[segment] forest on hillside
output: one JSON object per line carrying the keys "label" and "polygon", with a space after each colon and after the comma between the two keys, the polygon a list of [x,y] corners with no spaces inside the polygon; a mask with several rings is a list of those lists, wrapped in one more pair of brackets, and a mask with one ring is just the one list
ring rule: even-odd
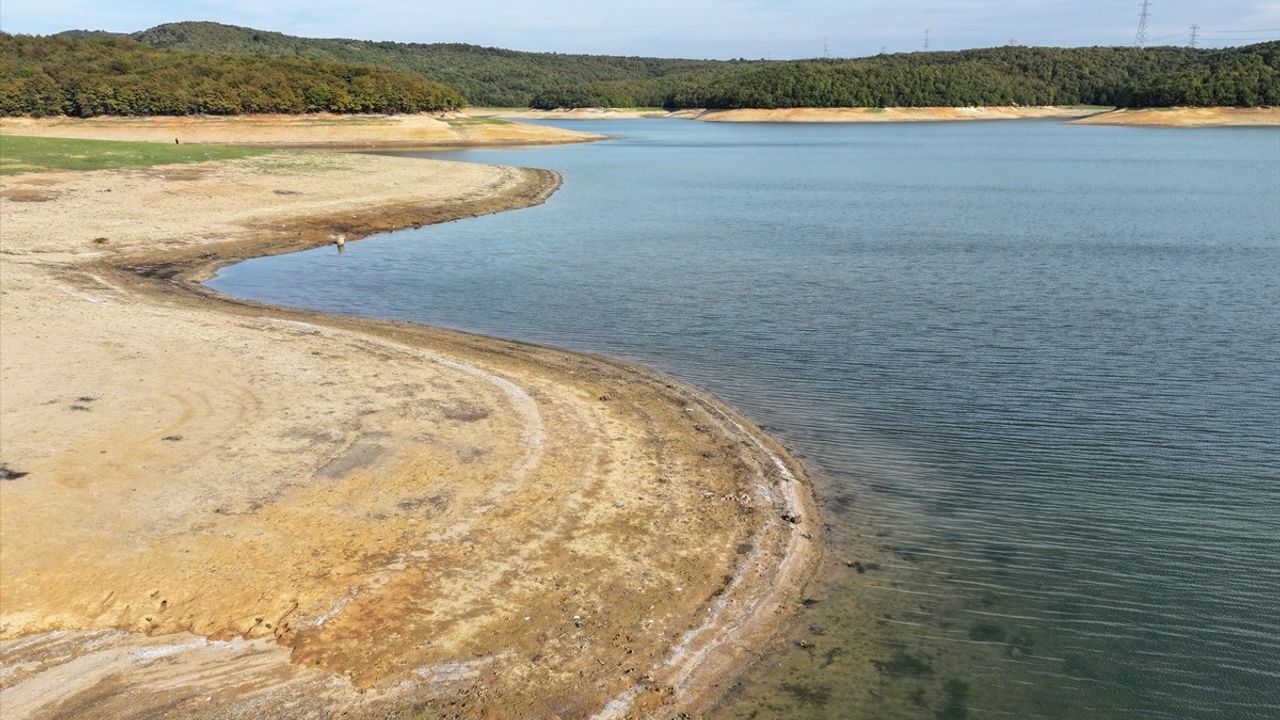
{"label": "forest on hillside", "polygon": [[125,37],[40,37],[0,35],[0,114],[93,116],[102,115],[159,115],[332,112],[341,113],[407,113],[456,109],[466,103],[458,91],[417,75],[372,66],[293,58],[271,58],[158,50]]}
{"label": "forest on hillside", "polygon": [[1214,50],[1168,47],[1146,48],[1049,48],[1009,47],[953,52],[894,54],[854,60],[817,60],[763,63],[724,72],[697,72],[657,79],[585,83],[564,83],[535,95],[529,104],[539,108],[610,106],[658,106],[676,108],[908,107],[1022,105],[1100,105],[1126,107],[1181,106],[1247,106],[1280,105],[1280,41],[1240,48]]}
{"label": "forest on hillside", "polygon": [[1082,48],[1006,47],[967,51],[888,54],[868,58],[772,62],[739,60],[719,61],[531,53],[458,44],[421,44],[308,38],[206,22],[164,24],[130,36],[152,47],[190,51],[327,59],[405,70],[456,87],[472,104],[547,108],[596,106],[692,108],[876,106],[930,106],[1080,104],[1125,106],[1210,105],[1258,106],[1280,104],[1280,42],[1227,49],[1096,47]]}
{"label": "forest on hillside", "polygon": [[[732,62],[525,52],[454,43],[421,44],[338,39],[299,38],[280,33],[208,22],[182,22],[162,25],[127,36],[157,49],[315,59],[362,64],[410,72],[458,89],[471,104],[498,107],[527,107],[534,94],[563,85],[658,78],[673,74],[736,64]],[[73,31],[63,35],[78,36],[104,34]]]}
{"label": "forest on hillside", "polygon": [[1096,47],[1085,48],[1007,47],[962,51],[889,54],[866,58],[787,61],[695,60],[532,53],[459,44],[424,44],[305,38],[208,22],[166,24],[128,35],[74,30],[49,38],[0,36],[0,113],[92,115],[266,112],[408,112],[451,109],[464,104],[545,108],[582,107],[753,108],[1022,105],[1099,105],[1123,107],[1280,105],[1280,41],[1227,49]]}

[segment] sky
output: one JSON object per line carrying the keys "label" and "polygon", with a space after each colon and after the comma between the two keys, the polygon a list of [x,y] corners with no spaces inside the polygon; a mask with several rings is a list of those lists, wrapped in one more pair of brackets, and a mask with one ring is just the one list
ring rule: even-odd
{"label": "sky", "polygon": [[[1028,45],[1132,45],[1142,0],[792,0],[788,2],[757,0],[464,0],[5,0],[0,3],[0,29],[12,33],[47,34],[69,29],[97,29],[129,32],[180,20],[209,20],[309,37],[338,37],[409,42],[464,42],[519,50],[703,58],[803,58],[829,55],[848,57],[922,49],[928,27],[931,49],[948,50],[1018,43]],[[1280,0],[1151,0],[1150,44],[1187,44],[1192,23],[1200,25],[1201,46],[1214,47],[1280,39]]]}

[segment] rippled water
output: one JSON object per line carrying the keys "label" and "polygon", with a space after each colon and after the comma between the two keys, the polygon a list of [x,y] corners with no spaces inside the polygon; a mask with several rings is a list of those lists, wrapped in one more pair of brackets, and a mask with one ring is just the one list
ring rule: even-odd
{"label": "rippled water", "polygon": [[552,148],[455,152],[440,157],[554,168],[566,185],[543,207],[392,234],[352,245],[341,258],[328,249],[252,261],[224,270],[212,285],[233,294],[316,309],[409,319],[611,354],[639,361],[706,388],[745,411],[805,459],[816,474],[832,550],[784,649],[770,655],[719,712],[724,717],[1280,718],[1280,129],[1176,130],[1066,126],[1045,122],[891,125],[720,125],[653,120],[609,123],[614,142]]}

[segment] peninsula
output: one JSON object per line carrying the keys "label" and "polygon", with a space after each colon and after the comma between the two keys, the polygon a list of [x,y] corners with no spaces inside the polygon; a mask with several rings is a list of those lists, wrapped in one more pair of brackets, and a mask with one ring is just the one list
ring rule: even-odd
{"label": "peninsula", "polygon": [[3,360],[0,509],[0,642],[6,670],[0,681],[5,717],[281,717],[384,717],[407,708],[464,716],[608,717],[694,710],[710,702],[795,605],[818,552],[819,525],[803,471],[781,447],[716,400],[649,372],[605,359],[408,324],[332,316],[235,301],[198,284],[223,263],[389,230],[538,204],[560,181],[547,171],[376,156],[274,151],[209,162],[6,175],[0,185]]}

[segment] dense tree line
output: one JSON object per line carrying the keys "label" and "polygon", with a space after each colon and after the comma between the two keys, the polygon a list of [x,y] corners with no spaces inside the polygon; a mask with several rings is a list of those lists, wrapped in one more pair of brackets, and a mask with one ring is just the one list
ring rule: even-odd
{"label": "dense tree line", "polygon": [[670,108],[752,108],[1029,105],[1102,105],[1128,107],[1183,105],[1196,106],[1243,106],[1280,105],[1280,42],[1212,51],[1170,47],[1150,48],[1047,48],[1009,47],[957,52],[896,54],[853,60],[818,60],[763,63],[729,69],[704,70],[657,79],[587,83],[547,89],[532,98],[531,105],[539,108],[576,107],[606,104],[621,106],[664,106]]}
{"label": "dense tree line", "polygon": [[309,59],[259,58],[241,55],[201,54],[158,50],[130,39],[117,37],[39,37],[0,35],[0,114],[96,116],[101,115],[158,115],[331,112],[342,113],[394,113],[450,110],[466,104],[457,90],[412,74],[382,68]]}

